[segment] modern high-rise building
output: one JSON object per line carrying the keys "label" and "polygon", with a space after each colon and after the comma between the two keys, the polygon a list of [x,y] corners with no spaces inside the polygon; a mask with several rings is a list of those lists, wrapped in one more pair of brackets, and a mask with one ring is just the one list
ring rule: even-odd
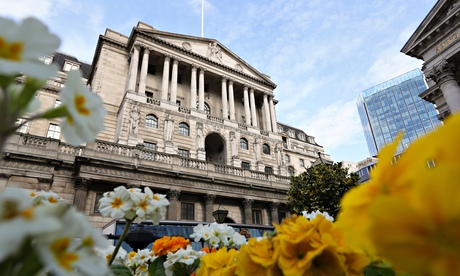
{"label": "modern high-rise building", "polygon": [[402,75],[370,88],[361,93],[357,102],[359,114],[369,151],[371,156],[376,156],[381,149],[387,144],[393,142],[398,133],[403,132],[404,134],[401,144],[398,146],[397,153],[403,152],[406,147],[418,138],[435,129],[441,123],[437,118],[437,113],[434,105],[419,98],[418,95],[425,91],[427,87],[420,69],[416,69]]}

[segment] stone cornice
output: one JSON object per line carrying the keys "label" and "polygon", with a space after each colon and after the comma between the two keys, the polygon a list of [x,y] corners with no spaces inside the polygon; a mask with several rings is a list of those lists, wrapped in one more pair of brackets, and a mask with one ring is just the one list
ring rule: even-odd
{"label": "stone cornice", "polygon": [[[272,89],[276,89],[276,84],[270,83],[265,80],[253,77],[228,66],[218,63],[206,57],[204,57],[191,51],[178,46],[161,39],[154,35],[138,30],[134,32],[140,37],[147,39],[153,42],[158,44],[180,52],[183,54],[190,56],[195,59],[199,59],[199,60],[215,67],[218,67],[224,70],[240,76],[246,79],[251,80],[263,85]],[[132,41],[129,43],[133,43]]]}

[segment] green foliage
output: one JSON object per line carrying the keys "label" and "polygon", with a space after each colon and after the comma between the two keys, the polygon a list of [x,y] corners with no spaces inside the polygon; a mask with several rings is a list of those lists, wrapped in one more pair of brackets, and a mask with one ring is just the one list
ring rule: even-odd
{"label": "green foliage", "polygon": [[342,162],[331,164],[321,164],[309,167],[300,175],[291,177],[291,185],[288,194],[288,205],[292,212],[297,213],[304,211],[313,212],[317,210],[321,212],[326,212],[335,218],[340,210],[340,201],[346,191],[359,184],[359,176],[355,173],[348,174],[348,168],[342,168]]}
{"label": "green foliage", "polygon": [[155,275],[156,276],[165,276],[165,269],[163,265],[163,264],[166,260],[166,256],[161,256],[154,260],[150,266],[149,267],[148,271],[151,276]]}
{"label": "green foliage", "polygon": [[132,274],[130,269],[124,265],[120,264],[112,264],[110,267],[111,272],[116,276],[131,276]]}

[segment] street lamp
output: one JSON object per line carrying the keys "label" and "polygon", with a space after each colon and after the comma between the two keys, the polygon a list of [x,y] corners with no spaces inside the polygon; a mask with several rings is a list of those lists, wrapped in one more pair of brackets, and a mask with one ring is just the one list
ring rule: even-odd
{"label": "street lamp", "polygon": [[125,241],[136,253],[139,249],[143,249],[146,248],[149,244],[155,240],[155,239],[153,235],[149,230],[145,228],[143,224],[138,224],[135,228],[128,233],[125,239]]}
{"label": "street lamp", "polygon": [[213,211],[212,214],[216,221],[216,222],[220,224],[224,222],[228,214],[228,210],[221,206],[221,202],[219,202],[219,206],[217,210]]}

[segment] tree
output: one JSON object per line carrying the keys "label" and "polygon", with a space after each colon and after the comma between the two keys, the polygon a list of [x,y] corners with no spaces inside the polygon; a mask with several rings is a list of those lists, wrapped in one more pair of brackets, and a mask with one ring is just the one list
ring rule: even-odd
{"label": "tree", "polygon": [[297,176],[291,176],[291,185],[288,194],[288,207],[295,213],[300,213],[304,211],[312,212],[317,210],[322,212],[326,212],[335,218],[340,210],[340,201],[344,194],[351,188],[359,185],[359,177],[357,173],[352,173],[348,175],[348,168],[343,168],[341,162],[330,164],[321,164],[312,166],[306,169],[306,171]]}

